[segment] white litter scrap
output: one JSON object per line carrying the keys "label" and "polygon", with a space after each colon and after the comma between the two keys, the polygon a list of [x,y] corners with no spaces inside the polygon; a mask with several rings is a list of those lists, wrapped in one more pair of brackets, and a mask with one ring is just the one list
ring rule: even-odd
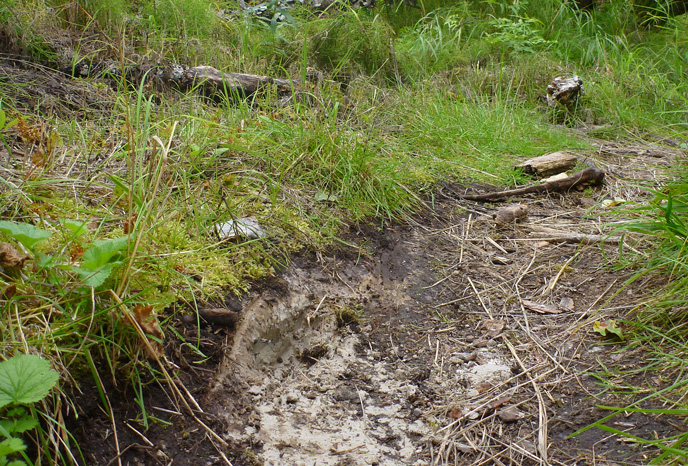
{"label": "white litter scrap", "polygon": [[254,217],[247,217],[243,218],[233,219],[227,222],[217,224],[215,228],[221,240],[225,240],[237,238],[257,239],[262,238],[267,236],[267,232],[262,228]]}

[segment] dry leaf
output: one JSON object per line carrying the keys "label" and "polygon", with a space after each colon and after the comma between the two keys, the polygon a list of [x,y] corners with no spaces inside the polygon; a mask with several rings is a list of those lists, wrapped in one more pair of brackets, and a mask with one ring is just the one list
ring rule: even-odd
{"label": "dry leaf", "polygon": [[132,213],[128,218],[123,221],[123,232],[125,235],[130,233],[133,232],[138,217],[138,213]]}
{"label": "dry leaf", "polygon": [[2,292],[1,294],[2,298],[8,300],[12,298],[12,297],[16,295],[17,291],[16,285],[12,284],[6,286]]}
{"label": "dry leaf", "polygon": [[69,252],[70,258],[72,262],[76,262],[78,260],[83,256],[84,250],[82,245],[75,243],[71,245]]}
{"label": "dry leaf", "polygon": [[525,308],[536,312],[542,314],[558,314],[562,312],[562,310],[552,305],[542,304],[527,300],[521,300],[522,304]]}
{"label": "dry leaf", "polygon": [[13,270],[17,270],[22,268],[26,260],[28,260],[28,256],[22,256],[11,244],[2,242],[4,243],[0,243],[0,266],[7,269]]}
{"label": "dry leaf", "polygon": [[45,165],[46,160],[46,156],[44,150],[39,146],[31,155],[31,159],[32,163],[38,167],[43,167],[41,166]]}
{"label": "dry leaf", "polygon": [[501,333],[505,326],[504,320],[490,320],[486,320],[482,321],[482,328],[485,329],[485,336],[490,338],[494,338]]}
{"label": "dry leaf", "polygon": [[563,297],[560,302],[559,306],[562,310],[569,311],[573,311],[574,309],[574,301],[572,298],[568,297]]}
{"label": "dry leaf", "polygon": [[144,332],[162,340],[163,336],[156,316],[152,315],[153,306],[148,306],[137,305],[133,309],[135,319]]}
{"label": "dry leaf", "polygon": [[[156,338],[162,341],[163,335],[156,316],[152,315],[153,306],[147,306],[137,305],[132,310],[136,321],[143,331],[143,332]],[[162,356],[162,344],[156,340],[148,339],[148,341],[153,350],[154,354],[150,354],[150,350],[148,345],[144,345],[150,357],[158,357]]]}

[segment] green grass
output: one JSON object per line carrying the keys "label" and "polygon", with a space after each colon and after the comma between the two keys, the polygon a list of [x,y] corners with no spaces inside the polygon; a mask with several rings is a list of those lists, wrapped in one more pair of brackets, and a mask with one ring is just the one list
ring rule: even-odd
{"label": "green grass", "polygon": [[[306,95],[285,103],[271,90],[246,99],[228,98],[212,102],[193,93],[168,92],[123,81],[114,86],[112,107],[95,118],[33,112],[29,84],[2,83],[0,101],[8,119],[19,118],[15,126],[0,125],[1,143],[12,155],[0,185],[0,219],[32,224],[53,234],[28,253],[33,260],[21,272],[0,274],[0,290],[16,286],[14,297],[0,301],[0,307],[10,318],[0,333],[0,352],[5,358],[19,351],[39,352],[51,358],[66,384],[88,376],[100,387],[103,407],[109,413],[105,380],[132,385],[142,410],[146,384],[169,377],[158,359],[149,357],[159,336],[144,336],[131,317],[135,307],[151,306],[165,333],[172,331],[164,322],[169,316],[250,288],[253,281],[271,275],[298,251],[331,249],[346,224],[374,219],[401,219],[418,208],[439,182],[454,181],[508,185],[516,182],[512,168],[519,160],[562,149],[588,150],[588,139],[570,129],[594,125],[608,137],[659,135],[684,138],[688,129],[686,71],[688,44],[685,18],[673,18],[653,29],[643,28],[624,2],[610,1],[593,14],[578,12],[556,0],[479,2],[418,1],[418,8],[380,3],[373,11],[339,7],[316,13],[301,9],[283,11],[273,5],[268,19],[217,11],[217,5],[198,1],[114,2],[92,1],[70,4],[35,0],[6,3],[0,10],[2,28],[15,50],[43,63],[69,68],[80,60],[149,60],[213,66],[221,70],[303,79],[309,66],[324,72],[323,84],[307,88]],[[683,307],[683,237],[675,233],[683,227],[684,192],[678,189],[674,204],[659,199],[648,208],[652,221],[637,227],[658,234],[662,244],[648,266],[669,271],[676,286],[666,311]],[[542,96],[552,77],[577,73],[586,83],[579,109],[563,116],[546,108]],[[215,224],[251,215],[271,233],[264,239],[231,243],[217,239]],[[98,264],[94,241],[126,239],[123,248]],[[84,251],[92,251],[103,281],[97,285],[82,269]],[[44,439],[47,450],[65,456],[64,445]],[[63,223],[73,219],[88,226],[78,234]],[[90,38],[64,48],[64,36]],[[19,248],[15,237],[5,235],[1,239]],[[143,410],[142,423],[157,422]],[[45,419],[59,418],[46,407]],[[661,332],[667,323],[651,324]],[[43,155],[30,159],[40,146]],[[272,21],[285,12],[285,21]]]}

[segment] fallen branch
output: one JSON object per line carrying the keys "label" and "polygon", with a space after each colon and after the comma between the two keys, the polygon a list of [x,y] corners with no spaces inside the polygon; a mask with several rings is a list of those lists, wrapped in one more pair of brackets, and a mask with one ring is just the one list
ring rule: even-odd
{"label": "fallen branch", "polygon": [[529,186],[503,191],[476,195],[472,195],[455,193],[455,196],[461,199],[477,201],[494,202],[510,197],[531,193],[546,193],[555,192],[564,193],[575,187],[587,184],[600,184],[604,181],[605,172],[596,168],[587,168],[569,177],[560,180],[550,181],[542,184]]}
{"label": "fallen branch", "polygon": [[[61,71],[73,77],[84,78],[106,78],[118,80],[124,74],[128,81],[138,86],[143,82],[153,82],[159,85],[176,87],[184,90],[193,89],[201,90],[210,96],[221,93],[231,96],[248,97],[269,86],[273,87],[279,95],[290,94],[303,88],[300,80],[290,79],[280,79],[272,77],[222,71],[209,66],[188,67],[184,65],[174,63],[163,65],[146,63],[122,65],[114,61],[105,61],[95,64],[90,64],[83,61]],[[322,73],[309,69],[307,73],[307,79],[317,81],[322,79]]]}

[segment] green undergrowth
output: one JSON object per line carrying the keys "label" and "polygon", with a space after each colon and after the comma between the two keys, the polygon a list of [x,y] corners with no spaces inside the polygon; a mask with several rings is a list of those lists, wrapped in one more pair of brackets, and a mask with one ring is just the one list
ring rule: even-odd
{"label": "green undergrowth", "polygon": [[636,436],[613,427],[615,418],[623,414],[636,413],[667,419],[670,424],[682,431],[688,409],[686,398],[688,387],[686,352],[688,305],[688,191],[687,174],[684,167],[675,172],[675,181],[659,191],[654,191],[650,202],[620,212],[626,223],[620,230],[638,234],[641,242],[650,242],[652,248],[643,247],[631,255],[622,256],[618,267],[637,271],[626,283],[623,290],[637,288],[650,280],[659,281],[663,285],[653,287],[656,291],[637,307],[623,323],[626,342],[618,351],[632,354],[640,353],[645,364],[632,368],[608,368],[597,376],[603,390],[619,395],[621,400],[630,400],[629,404],[602,407],[610,414],[577,433],[594,428],[629,439],[646,447],[653,447],[659,452],[650,464],[684,464],[688,458],[688,435],[682,432],[672,436],[654,435]]}
{"label": "green undergrowth", "polygon": [[[381,2],[373,9],[352,9],[339,2],[325,10],[285,9],[270,1],[262,18],[229,6],[199,1],[111,2],[96,0],[67,4],[49,0],[9,1],[0,6],[4,46],[45,66],[70,70],[77,64],[112,60],[124,67],[140,62],[212,66],[221,70],[304,80],[313,67],[324,77],[288,100],[271,88],[250,97],[206,96],[120,80],[83,79],[95,89],[110,87],[112,99],[105,107],[78,114],[40,113],[40,101],[32,100],[31,84],[4,78],[0,90],[0,137],[3,174],[0,185],[0,240],[17,253],[12,265],[7,258],[0,278],[0,303],[8,324],[0,330],[0,353],[5,359],[18,352],[36,352],[50,358],[65,383],[76,385],[85,377],[97,384],[105,411],[112,417],[106,385],[134,387],[144,427],[157,420],[144,410],[145,385],[172,377],[159,349],[174,332],[170,322],[204,304],[221,305],[226,296],[246,293],[258,280],[276,275],[296,253],[350,246],[341,233],[358,222],[400,220],[423,206],[439,183],[456,182],[505,186],[524,181],[512,168],[520,160],[559,150],[586,151],[592,147],[583,132],[599,137],[670,137],[684,142],[687,129],[686,18],[669,18],[649,29],[626,1],[605,1],[593,13],[579,12],[570,3],[552,0],[510,1],[419,1],[417,7]],[[554,76],[574,74],[584,79],[584,93],[575,109],[549,109],[542,96]],[[224,239],[217,233],[222,224],[252,216],[268,234],[264,237]],[[35,439],[64,464],[72,463],[73,446],[54,440],[70,436],[60,435]],[[53,399],[55,408],[72,403],[65,392],[56,391]],[[198,338],[186,343],[204,360]],[[48,424],[60,416],[46,412]]]}

